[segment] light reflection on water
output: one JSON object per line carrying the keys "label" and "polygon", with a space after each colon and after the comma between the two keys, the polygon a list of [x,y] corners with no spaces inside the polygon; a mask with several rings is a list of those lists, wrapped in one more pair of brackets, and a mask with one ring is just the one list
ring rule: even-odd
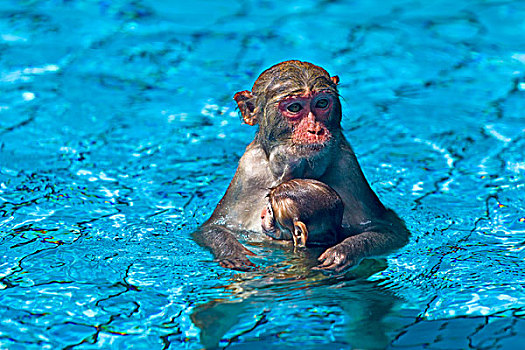
{"label": "light reflection on water", "polygon": [[[525,127],[524,4],[520,2],[474,1],[404,1],[378,6],[369,2],[295,2],[289,3],[240,1],[230,4],[204,1],[186,6],[166,1],[60,1],[3,2],[0,8],[0,348],[170,348],[232,347],[325,348],[327,343],[336,348],[516,348],[523,340],[524,291],[525,191],[524,171]],[[369,261],[345,276],[331,277],[310,270],[316,255],[304,256],[274,246],[252,245],[260,270],[242,274],[220,268],[208,253],[192,241],[189,234],[208,217],[232,178],[238,160],[255,129],[239,122],[231,96],[237,91],[249,88],[260,71],[279,61],[291,58],[305,59],[321,65],[340,77],[344,111],[343,127],[374,190],[386,204],[398,212],[412,232],[410,244],[384,261]]]}

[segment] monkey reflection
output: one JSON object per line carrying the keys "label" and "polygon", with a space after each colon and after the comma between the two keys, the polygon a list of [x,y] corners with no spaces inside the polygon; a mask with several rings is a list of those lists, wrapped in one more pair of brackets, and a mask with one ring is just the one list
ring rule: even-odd
{"label": "monkey reflection", "polygon": [[270,237],[277,240],[293,241],[294,247],[317,246],[332,246],[340,240],[344,206],[342,200],[335,190],[320,181],[309,179],[293,179],[271,189],[268,195],[268,203],[261,215],[263,232]]}

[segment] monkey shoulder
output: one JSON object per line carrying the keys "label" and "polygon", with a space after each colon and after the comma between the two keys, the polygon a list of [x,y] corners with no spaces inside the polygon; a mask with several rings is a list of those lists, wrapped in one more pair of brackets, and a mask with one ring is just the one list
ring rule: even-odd
{"label": "monkey shoulder", "polygon": [[269,162],[265,153],[261,146],[252,143],[247,147],[245,152],[239,161],[238,172],[242,172],[245,177],[252,178],[266,175],[270,174],[269,169]]}
{"label": "monkey shoulder", "polygon": [[268,162],[264,150],[259,146],[252,143],[247,147],[245,152],[241,158],[235,175],[226,193],[219,203],[210,220],[212,222],[225,225],[235,230],[260,231],[261,223],[260,214],[265,205],[265,197],[272,183],[273,179],[270,171],[268,167]]}
{"label": "monkey shoulder", "polygon": [[239,161],[238,167],[234,178],[231,185],[237,187],[237,190],[242,192],[242,196],[259,195],[261,191],[266,191],[271,183],[272,181],[272,175],[269,169],[269,163],[264,151],[261,147],[250,144]]}

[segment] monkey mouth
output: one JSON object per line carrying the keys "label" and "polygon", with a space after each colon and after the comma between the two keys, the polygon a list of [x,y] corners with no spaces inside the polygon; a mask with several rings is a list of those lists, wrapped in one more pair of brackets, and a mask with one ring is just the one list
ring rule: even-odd
{"label": "monkey mouth", "polygon": [[294,147],[296,156],[308,159],[317,155],[321,153],[324,148],[324,145],[313,145],[310,144],[306,145],[297,145]]}
{"label": "monkey mouth", "polygon": [[307,132],[301,132],[293,135],[292,140],[293,144],[302,148],[309,149],[313,151],[320,150],[330,143],[332,137],[331,133],[325,132],[321,134],[315,134]]}
{"label": "monkey mouth", "polygon": [[307,151],[316,152],[320,151],[326,147],[329,144],[328,139],[327,141],[314,143],[310,142],[306,143],[307,142],[295,142],[294,145],[297,149]]}

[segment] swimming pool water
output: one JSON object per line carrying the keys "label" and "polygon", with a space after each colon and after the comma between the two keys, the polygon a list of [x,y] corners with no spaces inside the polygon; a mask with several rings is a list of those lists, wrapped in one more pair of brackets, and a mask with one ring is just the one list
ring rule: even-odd
{"label": "swimming pool water", "polygon": [[[192,2],[103,0],[81,1],[1,1],[0,6],[0,349],[163,349],[236,348],[321,349],[328,348],[453,349],[517,349],[523,344],[525,328],[525,159],[525,1],[286,1],[198,1]],[[249,89],[259,73],[274,63],[294,58],[313,62],[340,76],[344,111],[343,126],[368,179],[382,201],[404,218],[413,235],[408,245],[383,261],[368,261],[345,276],[331,277],[309,270],[313,256],[299,256],[285,249],[252,244],[259,270],[242,274],[219,267],[209,253],[191,240],[190,233],[208,218],[232,178],[239,158],[256,130],[240,122],[231,96],[237,91]]]}

